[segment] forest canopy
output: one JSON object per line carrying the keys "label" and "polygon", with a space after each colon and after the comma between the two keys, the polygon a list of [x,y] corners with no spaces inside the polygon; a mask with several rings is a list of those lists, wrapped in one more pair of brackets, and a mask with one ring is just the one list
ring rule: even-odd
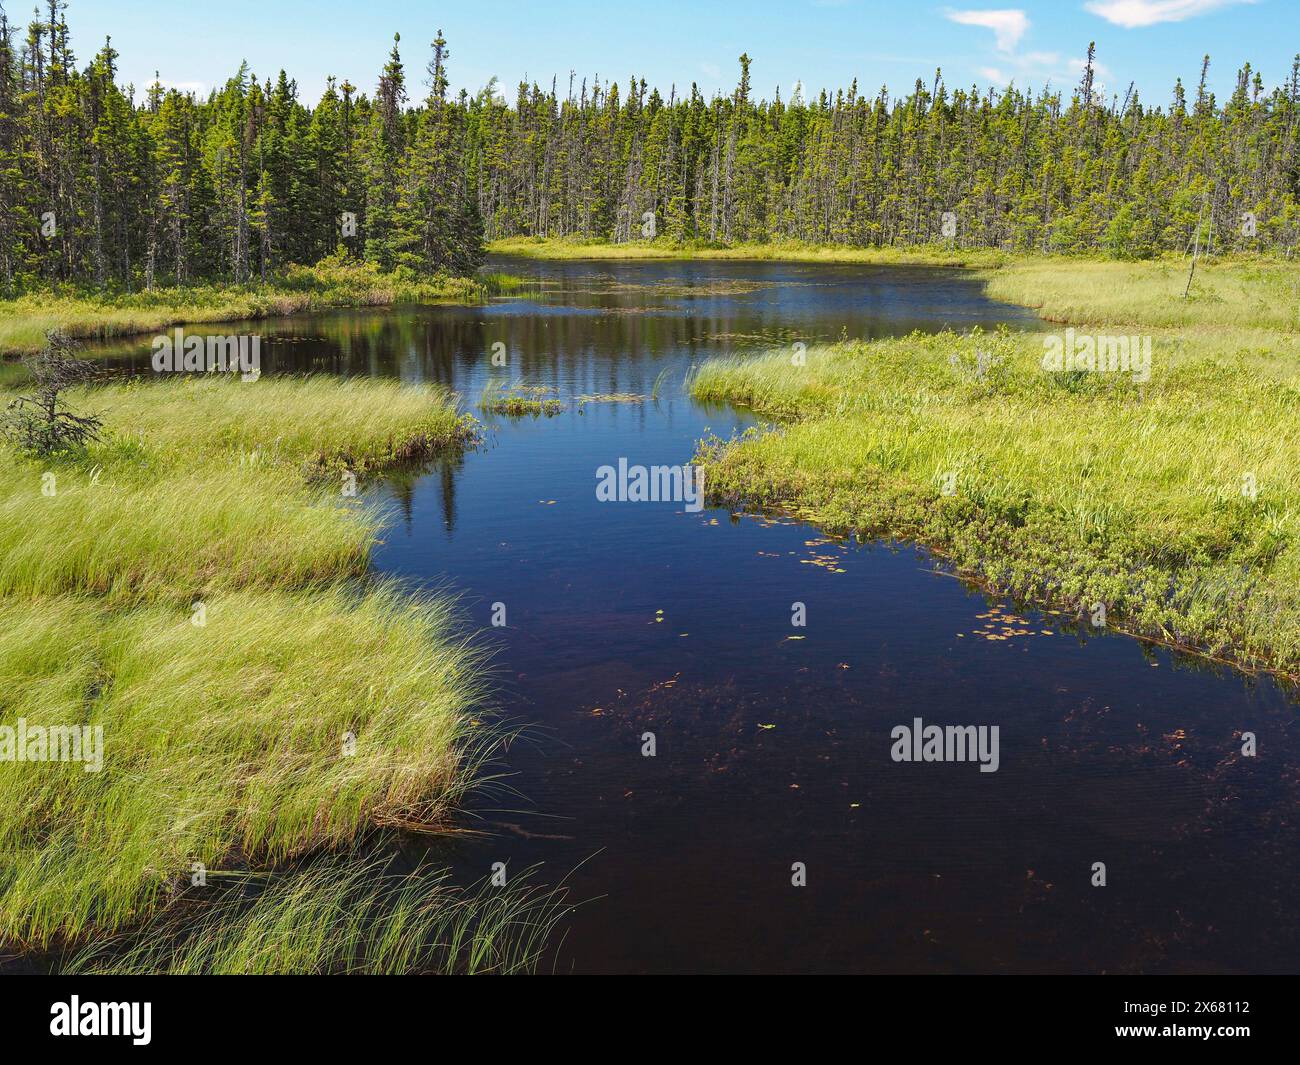
{"label": "forest canopy", "polygon": [[448,43],[437,31],[422,79],[408,77],[397,38],[371,92],[332,78],[319,101],[305,102],[286,71],[262,80],[244,65],[204,99],[155,82],[141,91],[120,84],[111,38],[82,66],[73,52],[63,0],[45,0],[47,8],[20,33],[0,12],[0,284],[7,293],[62,280],[126,289],[203,280],[245,282],[337,255],[367,260],[386,270],[465,275],[482,265],[485,240],[523,236],[632,240],[648,236],[719,243],[797,241],[865,247],[943,243],[961,247],[1142,257],[1210,241],[1215,251],[1260,250],[1291,253],[1300,239],[1300,56],[1282,85],[1267,91],[1261,74],[1246,64],[1222,104],[1207,89],[1208,56],[1190,98],[1180,79],[1166,105],[1150,107],[1133,88],[1105,99],[1095,88],[1092,48],[1078,85],[1065,91],[949,87],[938,71],[901,98],[846,89],[755,99],[745,54],[735,92],[706,98],[695,85],[682,92],[569,77],[565,92],[521,81],[510,103],[490,84],[476,94],[448,92]]}

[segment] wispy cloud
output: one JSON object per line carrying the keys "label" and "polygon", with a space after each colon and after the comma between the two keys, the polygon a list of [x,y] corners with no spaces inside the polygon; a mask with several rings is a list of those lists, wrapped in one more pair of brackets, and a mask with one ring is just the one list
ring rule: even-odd
{"label": "wispy cloud", "polygon": [[[1061,53],[1036,51],[1006,57],[1005,62],[1010,65],[984,65],[976,68],[976,73],[992,85],[1006,86],[1013,82],[1023,87],[1031,83],[1045,85],[1050,83],[1063,89],[1078,83],[1086,62],[1084,58],[1062,57]],[[1108,93],[1107,85],[1113,78],[1112,72],[1102,63],[1094,59],[1094,92],[1102,96]]]}
{"label": "wispy cloud", "polygon": [[1240,3],[1252,3],[1256,0],[1090,0],[1084,5],[1087,10],[1118,26],[1129,29],[1143,27],[1165,22],[1178,22]]}
{"label": "wispy cloud", "polygon": [[[1024,86],[1028,83],[1051,84],[1063,87],[1079,83],[1086,59],[1063,58],[1060,52],[1038,50],[1018,51],[1017,46],[1030,28],[1030,21],[1021,9],[979,10],[948,10],[943,13],[952,22],[993,30],[998,54],[986,56],[983,65],[975,66],[975,72],[992,85],[1005,86],[1014,82]],[[1104,96],[1112,73],[1101,62],[1094,60],[1094,92]],[[1219,5],[1236,2],[1254,2],[1254,0],[1154,0],[1155,6],[1199,4]],[[1089,7],[1151,4],[1153,0],[1091,0]]]}
{"label": "wispy cloud", "polygon": [[1029,27],[1029,21],[1023,10],[1015,9],[997,9],[995,10],[950,10],[946,12],[946,17],[955,23],[986,28],[994,32],[998,50],[1004,52],[1012,52]]}

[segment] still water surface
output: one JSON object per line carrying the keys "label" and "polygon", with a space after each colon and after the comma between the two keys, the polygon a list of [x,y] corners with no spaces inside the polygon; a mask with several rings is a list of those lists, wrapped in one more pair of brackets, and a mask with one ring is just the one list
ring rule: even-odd
{"label": "still water surface", "polygon": [[[483,838],[458,842],[451,857],[467,880],[484,877],[493,861],[568,885],[578,905],[549,964],[561,971],[1293,971],[1300,967],[1300,922],[1294,902],[1300,871],[1300,738],[1295,703],[1275,684],[1210,670],[1121,636],[1086,636],[1067,623],[970,591],[915,547],[837,541],[799,523],[669,503],[600,504],[593,489],[599,465],[687,463],[707,432],[727,436],[756,423],[745,412],[696,404],[682,388],[690,367],[711,356],[802,343],[1001,323],[1036,329],[1029,312],[986,300],[977,284],[945,271],[749,262],[559,263],[501,260],[492,267],[535,279],[525,293],[481,307],[398,308],[261,322],[265,370],[382,375],[449,385],[487,425],[483,448],[370,490],[391,520],[374,565],[419,586],[460,592],[468,619],[496,649],[498,682],[509,718],[533,725],[530,741],[512,746],[506,767],[520,799],[479,800]],[[890,730],[919,718],[927,724],[999,725],[1001,768],[892,762]],[[553,387],[567,408],[555,418],[506,419],[478,413],[477,398],[491,376]],[[649,392],[666,369],[657,402],[577,405],[582,393]],[[1258,736],[1259,757],[1241,757],[1240,731]],[[505,343],[509,368],[489,365],[493,343]],[[791,628],[794,602],[806,604],[807,628]],[[792,887],[792,863],[805,863],[807,887]],[[1105,862],[1107,886],[1092,887],[1093,862]],[[657,756],[642,756],[643,733],[654,732]],[[506,626],[491,628],[494,603],[505,604]]]}

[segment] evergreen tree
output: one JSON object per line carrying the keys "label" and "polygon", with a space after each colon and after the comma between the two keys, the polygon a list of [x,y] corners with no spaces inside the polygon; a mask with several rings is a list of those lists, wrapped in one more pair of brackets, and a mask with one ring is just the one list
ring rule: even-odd
{"label": "evergreen tree", "polygon": [[475,95],[450,91],[447,43],[440,30],[432,43],[427,97],[411,107],[397,37],[372,97],[332,78],[315,105],[303,101],[287,72],[261,82],[245,67],[205,99],[152,84],[140,95],[118,83],[117,54],[109,39],[82,68],[73,53],[64,0],[46,0],[22,34],[0,13],[0,292],[65,280],[124,289],[211,279],[242,282],[342,252],[393,269],[466,274],[482,264],[484,238],[531,235],[633,240],[651,232],[673,240],[825,242],[859,247],[947,242],[958,246],[1145,256],[1208,242],[1215,251],[1294,251],[1300,239],[1300,58],[1271,90],[1254,67],[1244,64],[1222,105],[1208,89],[1209,56],[1202,63],[1193,96],[1178,82],[1167,107],[1151,107],[1132,90],[1105,100],[1096,85],[1093,46],[1074,90],[948,88],[939,71],[900,98],[861,92],[856,81],[841,89],[756,97],[748,54],[740,55],[737,88],[708,100],[696,86],[664,95],[637,78],[620,83],[569,76],[566,91],[521,81],[509,105],[492,82]]}

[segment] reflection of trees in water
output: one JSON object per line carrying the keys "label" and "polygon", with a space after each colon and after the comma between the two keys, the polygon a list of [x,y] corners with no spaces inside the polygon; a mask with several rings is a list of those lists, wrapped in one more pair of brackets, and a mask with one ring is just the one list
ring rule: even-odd
{"label": "reflection of trees in water", "polygon": [[452,458],[444,458],[439,463],[439,471],[440,489],[444,526],[449,538],[454,529],[455,515],[455,478],[463,467],[463,456],[459,454]]}
{"label": "reflection of trees in water", "polygon": [[[490,376],[538,380],[577,373],[579,391],[615,391],[639,385],[624,378],[638,365],[652,366],[670,351],[713,353],[731,346],[717,335],[763,329],[762,316],[737,315],[734,309],[693,307],[688,316],[680,313],[584,313],[512,315],[474,307],[440,307],[340,315],[315,324],[310,337],[268,337],[263,349],[266,372],[313,372],[396,377],[412,383],[428,383],[463,389],[474,380]],[[488,362],[493,343],[505,343],[509,361],[506,367],[494,367]]]}
{"label": "reflection of trees in water", "polygon": [[[430,307],[407,310],[350,312],[293,323],[239,323],[239,331],[262,333],[262,369],[265,374],[318,374],[389,377],[465,390],[489,376],[534,380],[575,375],[578,391],[601,392],[641,388],[637,375],[652,382],[656,372],[648,372],[669,353],[684,352],[700,357],[741,347],[780,343],[780,333],[762,315],[736,314],[736,309],[695,306],[687,314],[614,312],[511,315],[474,307]],[[87,346],[112,371],[153,376],[147,337],[135,341]],[[493,343],[505,343],[509,361],[506,367],[494,367],[488,362]],[[186,329],[197,336],[216,331],[216,327]]]}
{"label": "reflection of trees in water", "polygon": [[464,464],[464,452],[456,452],[422,464],[390,473],[387,478],[387,485],[402,516],[402,523],[408,533],[412,531],[414,519],[414,501],[417,482],[428,476],[437,475],[444,526],[449,536],[453,533],[456,517],[456,478],[462,472]]}
{"label": "reflection of trees in water", "polygon": [[417,476],[413,473],[408,474],[404,473],[390,477],[390,488],[402,514],[403,524],[408,534],[412,531],[413,521],[413,511],[414,489]]}

